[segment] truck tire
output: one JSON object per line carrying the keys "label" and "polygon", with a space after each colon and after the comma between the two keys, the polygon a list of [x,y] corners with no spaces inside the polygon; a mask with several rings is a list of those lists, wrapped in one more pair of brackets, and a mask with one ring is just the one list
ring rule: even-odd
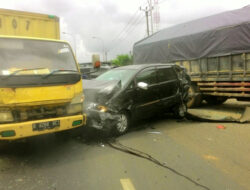
{"label": "truck tire", "polygon": [[200,106],[201,103],[203,99],[202,100],[202,96],[200,92],[199,93],[199,89],[198,86],[194,83],[193,82],[190,86],[189,91],[189,99],[187,103],[187,107],[190,108],[192,108]]}
{"label": "truck tire", "polygon": [[206,102],[210,105],[219,105],[224,103],[228,98],[227,97],[215,96],[207,96],[204,98]]}

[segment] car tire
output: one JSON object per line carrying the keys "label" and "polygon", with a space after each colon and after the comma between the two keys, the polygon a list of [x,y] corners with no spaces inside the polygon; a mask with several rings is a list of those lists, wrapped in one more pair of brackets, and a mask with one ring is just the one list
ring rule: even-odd
{"label": "car tire", "polygon": [[119,114],[119,118],[118,121],[114,127],[113,126],[113,130],[112,130],[114,135],[118,135],[119,136],[125,134],[128,130],[131,122],[129,114],[126,112],[122,112]]}
{"label": "car tire", "polygon": [[174,108],[174,112],[175,116],[179,119],[185,118],[187,113],[187,105],[185,104],[180,104]]}

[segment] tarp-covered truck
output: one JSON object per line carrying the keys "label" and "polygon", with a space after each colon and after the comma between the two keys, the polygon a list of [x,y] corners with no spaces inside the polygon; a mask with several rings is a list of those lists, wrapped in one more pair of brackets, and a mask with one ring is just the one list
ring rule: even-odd
{"label": "tarp-covered truck", "polygon": [[0,9],[0,14],[0,140],[11,140],[26,137],[62,131],[82,126],[86,123],[86,116],[83,112],[83,93],[81,76],[78,65],[71,48],[67,42],[59,41],[59,18],[54,16]]}
{"label": "tarp-covered truck", "polygon": [[190,100],[188,104],[189,107],[198,106],[204,98],[210,104],[218,104],[222,103],[229,98],[236,98],[239,100],[250,100],[250,5],[240,9],[221,13],[171,27],[162,30],[134,44],[134,64],[147,63],[166,63],[173,62],[186,68],[191,77],[192,83],[190,90]]}

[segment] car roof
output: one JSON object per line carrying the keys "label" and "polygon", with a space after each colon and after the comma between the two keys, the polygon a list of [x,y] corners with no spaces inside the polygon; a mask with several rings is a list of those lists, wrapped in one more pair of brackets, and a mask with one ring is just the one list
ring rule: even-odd
{"label": "car roof", "polygon": [[152,64],[139,64],[133,65],[123,66],[115,68],[116,70],[123,69],[129,69],[127,70],[131,69],[136,70],[140,70],[148,67],[161,66],[167,66],[171,67],[172,66],[177,66],[173,63],[163,63],[165,64],[161,63],[156,63]]}

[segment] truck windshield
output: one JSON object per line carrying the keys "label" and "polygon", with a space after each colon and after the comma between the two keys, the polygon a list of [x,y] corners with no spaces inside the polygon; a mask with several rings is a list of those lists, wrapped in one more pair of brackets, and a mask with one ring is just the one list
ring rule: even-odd
{"label": "truck windshield", "polygon": [[121,81],[122,88],[123,87],[128,83],[131,78],[136,72],[138,70],[134,70],[130,69],[128,70],[122,69],[116,69],[108,71],[96,78],[96,80],[102,80],[100,81],[104,80],[108,81],[113,80],[117,80]]}
{"label": "truck windshield", "polygon": [[18,75],[46,75],[56,70],[66,70],[77,71],[77,67],[71,49],[67,43],[59,42],[25,39],[18,39],[2,38],[0,41],[0,75],[9,75],[13,74]]}

